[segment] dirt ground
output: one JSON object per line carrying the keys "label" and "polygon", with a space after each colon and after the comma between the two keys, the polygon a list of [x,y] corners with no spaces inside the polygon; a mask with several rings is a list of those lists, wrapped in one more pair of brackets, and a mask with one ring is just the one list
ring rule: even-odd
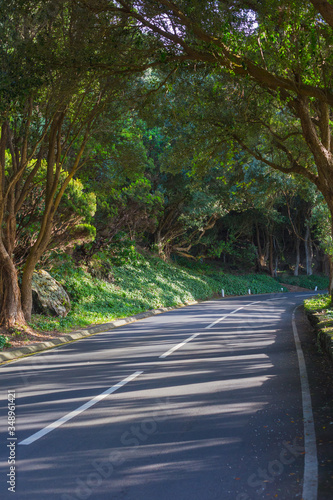
{"label": "dirt ground", "polygon": [[5,351],[40,342],[48,341],[62,336],[65,334],[62,332],[55,331],[43,332],[38,332],[29,327],[25,329],[21,329],[17,328],[13,331],[0,328],[0,333],[8,338],[11,345],[10,349],[6,347],[2,350]]}
{"label": "dirt ground", "polygon": [[304,288],[297,286],[286,284],[281,283],[281,286],[285,287],[290,292],[296,292],[309,291],[309,289]]}

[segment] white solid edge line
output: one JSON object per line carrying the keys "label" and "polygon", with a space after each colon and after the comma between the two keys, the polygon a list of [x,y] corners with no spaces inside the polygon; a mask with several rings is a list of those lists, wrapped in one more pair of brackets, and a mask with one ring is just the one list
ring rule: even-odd
{"label": "white solid edge line", "polygon": [[298,360],[300,376],[302,397],[304,428],[304,447],[305,451],[304,464],[304,476],[302,498],[304,500],[317,500],[318,480],[318,465],[316,439],[310,391],[304,356],[299,338],[295,320],[295,312],[298,306],[294,310],[292,316],[292,325]]}
{"label": "white solid edge line", "polygon": [[201,333],[195,333],[197,334],[193,334],[193,335],[182,342],[171,348],[171,349],[159,356],[159,359],[164,359],[175,351],[182,347],[184,345],[189,342],[200,334]]}
{"label": "white solid edge line", "polygon": [[143,371],[137,371],[135,372],[118,383],[92,399],[75,410],[62,417],[29,437],[18,443],[20,445],[29,445],[42,437],[60,426],[78,415],[87,409],[91,407],[103,399],[108,395],[113,393],[143,373]]}

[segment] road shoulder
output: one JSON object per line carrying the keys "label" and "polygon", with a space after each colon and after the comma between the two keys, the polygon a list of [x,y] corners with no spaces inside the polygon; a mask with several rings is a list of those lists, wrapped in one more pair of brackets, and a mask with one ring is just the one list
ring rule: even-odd
{"label": "road shoulder", "polygon": [[119,327],[147,318],[166,312],[199,303],[198,301],[194,301],[189,304],[175,308],[176,307],[162,307],[157,309],[151,310],[107,323],[90,327],[73,332],[50,340],[33,343],[17,348],[10,348],[0,353],[0,364],[5,364],[14,360],[47,350],[94,335],[112,330]]}

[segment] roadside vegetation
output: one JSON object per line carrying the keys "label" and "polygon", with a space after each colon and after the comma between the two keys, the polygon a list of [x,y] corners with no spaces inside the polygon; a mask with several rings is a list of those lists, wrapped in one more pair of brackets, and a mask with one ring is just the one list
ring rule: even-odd
{"label": "roadside vegetation", "polygon": [[314,291],[317,286],[317,290],[327,290],[329,285],[329,278],[326,276],[317,274],[308,276],[304,275],[297,276],[293,276],[285,274],[282,274],[278,276],[277,280],[281,283],[304,288]]}
{"label": "roadside vegetation", "polygon": [[304,303],[305,310],[308,312],[318,312],[318,311],[322,312],[326,314],[331,314],[333,318],[333,307],[330,295],[326,294],[321,294],[323,295],[318,295],[309,299],[305,300]]}
{"label": "roadside vegetation", "polygon": [[[0,75],[0,334],[29,329],[64,329],[104,321],[160,306],[172,306],[210,297],[224,289],[226,295],[279,291],[283,283],[313,289],[327,288],[327,281],[310,275],[331,273],[328,289],[333,292],[332,193],[328,179],[333,177],[332,140],[332,89],[326,86],[333,74],[332,46],[333,7],[308,0],[300,6],[285,0],[249,3],[237,0],[212,10],[210,1],[159,2],[141,0],[137,10],[130,1],[102,3],[97,10],[94,0],[50,2],[13,0],[0,8],[2,71]],[[72,311],[64,320],[32,316],[34,271],[47,270],[65,286],[72,301]],[[144,256],[135,251],[139,246],[147,252]]]}
{"label": "roadside vegetation", "polygon": [[30,326],[40,331],[56,330],[65,331],[93,324],[103,323],[161,307],[175,307],[222,295],[220,290],[224,289],[225,296],[247,294],[249,289],[255,294],[262,293],[281,292],[281,286],[276,280],[265,274],[232,275],[224,272],[215,266],[203,263],[185,267],[172,262],[166,262],[155,256],[142,255],[132,247],[123,262],[117,256],[118,265],[114,265],[114,260],[104,254],[97,256],[86,266],[77,266],[69,256],[64,263],[63,257],[58,263],[54,262],[49,270],[53,277],[63,285],[70,297],[73,308],[66,318],[49,317],[33,314]]}
{"label": "roadside vegetation", "polygon": [[333,361],[333,347],[332,343],[333,339],[333,306],[331,296],[327,294],[323,294],[306,300],[304,303],[305,310],[312,325],[313,325],[316,335],[318,348],[324,350]]}

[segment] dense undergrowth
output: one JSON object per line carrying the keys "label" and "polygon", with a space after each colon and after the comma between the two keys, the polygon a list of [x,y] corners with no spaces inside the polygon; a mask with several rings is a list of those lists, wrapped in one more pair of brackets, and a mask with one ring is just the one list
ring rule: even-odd
{"label": "dense undergrowth", "polygon": [[281,284],[269,276],[262,274],[236,275],[226,274],[220,270],[204,263],[198,264],[192,269],[172,263],[167,263],[156,257],[144,256],[133,251],[131,255],[127,255],[127,259],[114,261],[103,255],[96,257],[90,266],[86,268],[75,266],[73,261],[69,258],[54,265],[49,269],[52,276],[60,282],[69,294],[72,304],[72,309],[66,318],[58,318],[39,315],[33,315],[30,325],[39,330],[56,330],[67,331],[74,328],[111,321],[117,318],[121,318],[159,307],[176,307],[198,300],[208,299],[217,294],[221,295],[221,290],[224,289],[225,295],[247,295],[249,288],[253,294],[277,292],[281,292]]}
{"label": "dense undergrowth", "polygon": [[327,290],[329,283],[329,277],[322,275],[315,275],[305,276],[307,275],[293,276],[283,274],[276,279],[281,283],[297,286],[313,290],[314,290],[316,286],[318,290]]}

